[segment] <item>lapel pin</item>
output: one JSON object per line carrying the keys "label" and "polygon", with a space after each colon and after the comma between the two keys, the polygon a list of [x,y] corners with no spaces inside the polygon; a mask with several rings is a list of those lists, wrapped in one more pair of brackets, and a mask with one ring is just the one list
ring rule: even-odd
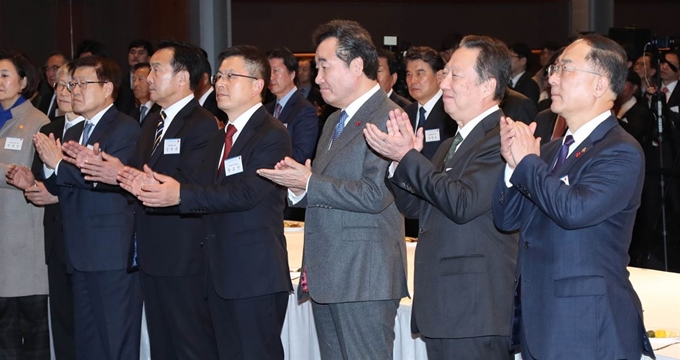
{"label": "lapel pin", "polygon": [[19,129],[21,130],[25,127],[23,125],[19,125]]}
{"label": "lapel pin", "polygon": [[588,149],[585,147],[582,149],[577,153],[575,155],[576,158],[578,158]]}
{"label": "lapel pin", "polygon": [[361,121],[357,121],[356,124],[357,128],[358,127],[361,125]]}

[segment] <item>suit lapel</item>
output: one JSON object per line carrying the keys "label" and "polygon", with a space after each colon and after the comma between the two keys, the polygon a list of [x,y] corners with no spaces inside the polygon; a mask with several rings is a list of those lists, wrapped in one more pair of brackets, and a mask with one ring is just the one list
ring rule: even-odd
{"label": "suit lapel", "polygon": [[90,136],[86,145],[92,145],[98,142],[103,135],[108,132],[111,125],[112,125],[113,121],[118,113],[118,111],[114,105],[105,112],[95,127]]}
{"label": "suit lapel", "polygon": [[[580,155],[584,153],[593,146],[600,140],[613,128],[618,125],[618,121],[616,117],[610,114],[610,117],[596,127],[586,139],[575,148],[556,172],[560,174],[566,174],[580,159]],[[557,153],[552,158],[552,162],[548,165],[552,166],[556,159]],[[558,142],[559,143],[558,150],[561,145],[562,144]]]}
{"label": "suit lapel", "polygon": [[78,142],[83,131],[85,121],[80,121],[82,122],[77,123],[67,130],[63,137],[62,142],[63,143],[70,141],[74,141]]}
{"label": "suit lapel", "polygon": [[377,119],[372,115],[387,98],[383,91],[378,91],[368,99],[358,110],[347,123],[339,137],[333,143],[329,150],[328,147],[331,142],[332,134],[341,112],[337,111],[329,117],[324,129],[318,148],[321,152],[317,151],[317,156],[314,166],[316,171],[322,172],[329,163],[332,158],[344,147],[348,145],[356,136],[363,136],[363,129],[366,123],[372,120],[377,121],[382,119]]}
{"label": "suit lapel", "polygon": [[486,116],[468,135],[460,145],[448,163],[444,164],[446,168],[451,167],[476,145],[478,141],[484,137],[486,133],[499,124],[502,113],[500,109]]}
{"label": "suit lapel", "polygon": [[300,96],[299,91],[295,91],[288,100],[279,117],[280,121],[283,123],[288,123],[290,126],[290,122],[295,119],[288,119],[292,111],[292,108],[294,108]]}
{"label": "suit lapel", "polygon": [[156,151],[151,154],[151,158],[149,160],[149,164],[152,168],[164,153],[164,143],[165,139],[171,139],[175,138],[184,125],[185,123],[184,119],[192,112],[195,107],[199,105],[196,99],[194,98],[181,109],[173,119],[170,125],[163,136],[160,142]]}

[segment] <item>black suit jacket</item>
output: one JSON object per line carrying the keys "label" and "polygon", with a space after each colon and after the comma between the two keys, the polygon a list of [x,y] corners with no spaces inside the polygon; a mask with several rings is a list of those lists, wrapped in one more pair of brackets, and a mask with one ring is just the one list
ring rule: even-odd
{"label": "black suit jacket", "polygon": [[202,162],[191,176],[181,180],[181,197],[180,212],[187,214],[203,214],[207,236],[204,246],[216,292],[223,299],[241,299],[292,290],[289,272],[286,243],[283,231],[283,212],[287,190],[256,174],[257,169],[274,167],[277,162],[292,153],[291,141],[285,128],[279,121],[268,114],[265,108],[261,107],[253,114],[239,134],[228,156],[230,158],[240,157],[243,168],[243,172],[225,176],[224,171],[217,173],[224,144],[224,131],[217,132],[208,143]]}
{"label": "black suit jacket", "polygon": [[650,127],[653,124],[654,118],[646,102],[647,101],[637,101],[634,105],[619,118],[621,126],[637,140],[642,145],[646,142]]}
{"label": "black suit jacket", "polygon": [[515,267],[517,250],[517,235],[502,233],[494,226],[491,205],[494,186],[505,165],[500,153],[499,123],[502,112],[498,110],[485,118],[474,127],[448,162],[443,163],[453,139],[445,141],[430,163],[420,154],[412,150],[402,159],[389,183],[395,195],[395,202],[405,216],[418,218],[422,230],[415,256],[415,288],[412,318],[412,331],[433,338],[467,338],[481,336],[510,336]]}
{"label": "black suit jacket", "polygon": [[[133,238],[133,227],[134,205],[125,192],[117,186],[85,181],[81,171],[72,164],[63,161],[59,164],[58,173],[45,180],[45,185],[52,194],[58,193],[62,212],[69,215],[62,218],[67,254],[67,265],[83,272],[96,271],[122,270],[128,268],[128,260]],[[98,143],[103,151],[119,159],[124,164],[128,164],[135,149],[140,130],[138,123],[112,106],[106,111],[93,130],[88,141],[88,146]],[[84,121],[69,128],[64,137],[64,141],[78,141],[83,131]]]}
{"label": "black suit jacket", "polygon": [[[440,98],[427,116],[424,126],[424,133],[428,130],[438,129],[440,137],[439,141],[424,142],[424,146],[421,152],[427,159],[431,160],[439,147],[446,139],[454,136],[457,130],[457,123],[444,111],[443,98]],[[414,102],[407,106],[404,110],[408,115],[412,125],[415,130],[415,122],[419,115],[418,112],[418,102]]]}
{"label": "black suit jacket", "polygon": [[136,107],[130,115],[133,119],[137,120],[141,128],[147,118],[153,113],[158,113],[161,109],[161,108],[158,104],[154,103],[151,108],[147,112],[144,118],[140,122],[139,120],[140,112],[140,108]]}
{"label": "black suit jacket", "polygon": [[537,104],[540,96],[540,89],[537,83],[533,80],[531,75],[526,71],[518,80],[513,89],[531,99],[535,105]]}
{"label": "black suit jacket", "polygon": [[219,120],[225,125],[228,121],[228,117],[226,113],[220,109],[218,107],[216,100],[216,95],[215,90],[209,94],[204,103],[203,106],[205,108],[213,114]]}
{"label": "black suit jacket", "polygon": [[[57,203],[44,206],[44,214],[43,223],[45,230],[44,234],[45,244],[45,260],[47,264],[53,256],[62,264],[66,264],[65,248],[62,225],[62,215],[60,205]],[[60,116],[50,123],[43,126],[40,130],[41,133],[49,136],[50,133],[54,134],[55,139],[61,139],[65,124],[65,120],[64,116]],[[33,162],[32,171],[36,179],[40,180],[44,180],[43,164],[36,151]]]}
{"label": "black suit jacket", "polygon": [[[315,107],[296,90],[288,100],[278,119],[286,126],[292,142],[293,150],[293,159],[302,164],[308,159],[313,159],[319,134],[319,123]],[[270,114],[274,114],[275,110],[276,100],[265,105],[265,107]]]}
{"label": "black suit jacket", "polygon": [[[179,276],[200,274],[203,269],[203,255],[201,245],[206,235],[199,215],[191,215],[165,214],[147,211],[138,203],[135,219],[135,227],[137,242],[138,263],[141,270],[146,274],[153,276]],[[192,171],[200,163],[209,139],[219,132],[214,117],[208,110],[200,106],[196,99],[192,99],[173,119],[156,150],[152,153],[157,124],[160,120],[159,112],[150,114],[142,127],[140,139],[131,164],[139,170],[146,163],[156,172],[175,177],[179,171]],[[180,139],[180,152],[176,154],[165,154],[164,144],[167,139]]]}
{"label": "black suit jacket", "polygon": [[504,114],[515,121],[520,121],[529,125],[536,116],[537,112],[536,103],[531,100],[524,95],[507,87],[504,98],[501,103],[500,106]]}
{"label": "black suit jacket", "polygon": [[391,100],[403,109],[404,109],[411,104],[411,101],[410,101],[404,97],[398,94],[393,90],[391,95],[389,96],[390,100]]}
{"label": "black suit jacket", "polygon": [[132,116],[132,115],[136,108],[136,101],[131,87],[129,73],[125,72],[122,77],[121,85],[119,89],[118,96],[114,103],[117,109],[122,112],[128,115]]}
{"label": "black suit jacket", "polygon": [[[41,95],[40,102],[38,108],[41,112],[45,113],[52,122],[57,118],[56,113],[57,106],[56,101],[56,96],[53,104],[52,102],[52,98],[54,94],[54,90],[52,87],[48,87],[44,94]],[[50,105],[52,105],[52,110],[50,113]]]}
{"label": "black suit jacket", "polygon": [[534,133],[534,137],[541,137],[541,145],[545,145],[551,141],[552,136],[554,129],[557,116],[558,115],[554,113],[549,109],[539,112],[536,116],[534,122],[536,122],[536,129]]}

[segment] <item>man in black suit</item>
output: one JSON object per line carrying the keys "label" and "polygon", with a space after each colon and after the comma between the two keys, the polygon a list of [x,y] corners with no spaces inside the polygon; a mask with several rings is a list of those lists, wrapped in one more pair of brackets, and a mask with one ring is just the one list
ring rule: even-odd
{"label": "man in black suit", "polygon": [[563,124],[556,127],[558,116],[549,109],[545,109],[537,114],[533,122],[537,123],[534,133],[535,138],[541,137],[540,145],[544,145],[552,141],[554,139],[561,139],[564,135],[567,129],[566,124],[562,118]]}
{"label": "man in black suit", "polygon": [[[119,188],[94,181],[81,173],[82,158],[61,161],[61,152],[49,138],[39,133],[36,142],[36,147],[44,164],[55,173],[44,182],[50,192],[58,195],[62,213],[69,214],[62,219],[66,248],[67,268],[72,275],[75,306],[75,337],[77,358],[88,359],[139,359],[142,300],[137,273],[127,273],[128,255],[132,249],[134,208]],[[117,110],[113,103],[116,97],[121,78],[120,68],[111,59],[94,56],[88,56],[73,61],[73,79],[68,85],[72,95],[73,110],[87,120],[72,127],[64,134],[63,142],[78,142],[92,148],[91,153],[105,152],[118,158],[124,163],[128,162],[134,151],[139,133],[139,127],[133,119]],[[66,143],[63,150],[69,149]]]}
{"label": "man in black suit", "polygon": [[442,92],[439,88],[439,76],[444,66],[444,62],[435,49],[423,46],[411,47],[405,54],[404,59],[406,66],[406,82],[410,94],[416,101],[404,109],[408,115],[414,131],[418,132],[422,128],[424,139],[424,145],[421,152],[427,159],[431,160],[441,143],[455,134],[457,127],[456,121],[445,112],[442,97]]}
{"label": "man in black suit", "polygon": [[[219,107],[226,111],[230,120],[224,132],[218,132],[208,143],[200,163],[192,175],[181,171],[175,178],[153,172],[148,167],[144,173],[128,168],[119,178],[123,186],[131,190],[147,207],[169,207],[168,211],[176,211],[188,215],[203,214],[206,236],[201,245],[208,262],[206,290],[210,314],[215,331],[220,359],[283,359],[284,355],[280,335],[284,320],[291,286],[283,227],[284,189],[256,174],[258,168],[272,168],[281,159],[291,154],[291,142],[285,127],[268,113],[260,102],[271,74],[267,58],[253,46],[236,46],[223,51],[219,57],[220,67],[215,76],[215,85]],[[135,188],[141,180],[155,183]]]}
{"label": "man in black suit", "polygon": [[314,106],[300,94],[294,82],[296,75],[298,63],[293,53],[286,48],[278,48],[269,53],[268,58],[271,69],[271,76],[268,88],[277,99],[265,105],[267,111],[282,122],[287,129],[291,139],[293,148],[293,159],[300,163],[304,163],[308,159],[313,159],[318,137],[318,119]]}
{"label": "man in black suit", "polygon": [[54,90],[54,86],[57,82],[57,72],[61,66],[63,66],[67,61],[66,57],[63,54],[55,52],[50,55],[45,63],[44,70],[45,78],[47,82],[47,86],[44,87],[46,91],[40,94],[41,97],[38,109],[47,115],[50,120],[53,121],[57,118],[57,111],[58,109],[56,97],[56,93]]}
{"label": "man in black suit", "polygon": [[219,122],[218,126],[221,128],[226,125],[228,119],[226,113],[218,108],[215,94],[212,82],[212,69],[205,50],[201,49],[200,50],[203,56],[201,60],[201,70],[202,74],[198,83],[194,90],[194,95],[198,100],[199,104],[212,113]]}
{"label": "man in black suit", "polygon": [[[205,236],[200,217],[163,214],[146,211],[140,204],[135,211],[135,224],[137,260],[144,297],[152,358],[167,359],[211,359],[217,356],[216,344],[203,289],[205,271],[201,243]],[[198,48],[185,43],[173,41],[161,41],[149,64],[153,70],[148,77],[151,99],[161,107],[160,111],[149,115],[143,126],[140,139],[130,165],[140,169],[145,165],[152,166],[157,172],[173,176],[180,171],[191,172],[200,163],[206,143],[217,131],[217,126],[211,113],[200,106],[194,97],[193,91],[201,76],[200,62],[202,57]],[[88,157],[82,171],[98,182],[117,185],[116,176],[124,166],[118,159],[104,154],[102,159]],[[80,151],[88,151],[82,146]]]}
{"label": "man in black suit", "polygon": [[149,86],[147,79],[151,70],[149,63],[136,63],[133,79],[133,83],[132,87],[136,102],[140,105],[130,114],[132,118],[138,121],[141,127],[148,116],[153,113],[161,110],[160,106],[152,100],[151,101]]}
{"label": "man in black suit", "polygon": [[403,109],[410,105],[411,101],[396,93],[393,88],[398,79],[398,63],[393,53],[386,49],[377,49],[378,53],[379,66],[378,71],[378,82],[383,90],[387,93],[388,98],[394,102]]}
{"label": "man in black suit", "polygon": [[420,333],[424,338],[429,359],[512,359],[509,348],[517,245],[517,236],[496,230],[491,209],[493,187],[505,164],[500,153],[499,122],[503,114],[499,107],[509,76],[510,65],[507,48],[500,40],[472,35],[464,38],[446,66],[441,83],[445,109],[458,122],[458,131],[455,137],[444,142],[431,161],[417,151],[423,146],[423,134],[414,137],[409,121],[396,110],[391,118],[387,134],[368,123],[364,133],[369,144],[374,150],[397,164],[388,175],[388,182],[395,195],[395,201],[401,212],[410,217],[419,217],[422,228],[415,257],[415,289],[411,324],[413,333]]}
{"label": "man in black suit", "polygon": [[534,105],[538,103],[540,92],[538,84],[532,79],[532,75],[526,71],[530,66],[531,49],[525,43],[516,43],[509,46],[511,59],[511,78],[509,82],[510,87],[526,96],[533,101]]}
{"label": "man in black suit", "polygon": [[613,110],[621,125],[628,132],[642,145],[646,143],[647,133],[653,121],[653,117],[646,101],[639,101],[637,96],[640,92],[641,84],[641,80],[638,74],[631,69],[628,72],[627,78],[621,93],[616,99]]}

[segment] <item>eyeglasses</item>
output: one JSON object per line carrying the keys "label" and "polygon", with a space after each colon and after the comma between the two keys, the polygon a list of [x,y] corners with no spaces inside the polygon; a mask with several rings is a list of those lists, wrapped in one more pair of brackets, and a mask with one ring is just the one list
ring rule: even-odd
{"label": "eyeglasses", "polygon": [[61,67],[59,66],[54,65],[52,66],[44,66],[43,69],[44,72],[55,72]]}
{"label": "eyeglasses", "polygon": [[601,74],[593,71],[581,69],[576,69],[570,68],[565,65],[551,65],[547,67],[547,74],[549,78],[553,75],[560,77],[562,76],[564,72],[569,72],[578,71],[592,74],[600,76],[602,76]]}
{"label": "eyeglasses", "polygon": [[53,87],[56,91],[62,91],[66,88],[68,88],[68,84],[66,83],[55,83],[54,82]]}
{"label": "eyeglasses", "polygon": [[212,76],[211,80],[213,85],[214,85],[219,81],[225,77],[227,81],[231,82],[234,78],[234,77],[238,77],[249,78],[254,80],[258,80],[258,78],[253,76],[233,73],[229,73],[223,74],[219,72]]}
{"label": "eyeglasses", "polygon": [[68,92],[72,92],[75,88],[76,86],[80,86],[81,89],[84,90],[86,89],[88,84],[103,84],[109,82],[107,81],[80,81],[76,82],[70,82],[66,84]]}

